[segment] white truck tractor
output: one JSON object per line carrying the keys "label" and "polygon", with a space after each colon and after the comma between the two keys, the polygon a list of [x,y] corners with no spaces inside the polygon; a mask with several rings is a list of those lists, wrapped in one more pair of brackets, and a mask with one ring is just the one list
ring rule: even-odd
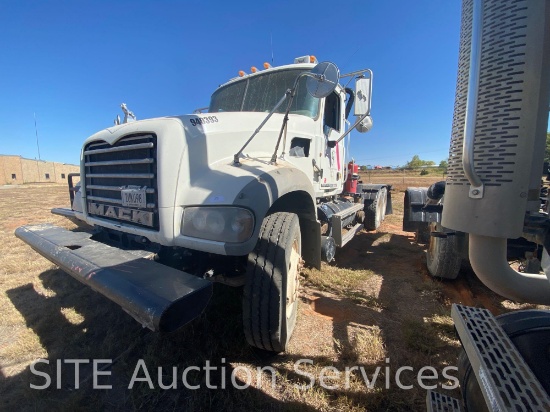
{"label": "white truck tractor", "polygon": [[[444,188],[444,205],[439,222],[438,209],[432,207],[441,197],[443,187],[432,186],[428,202],[423,207],[421,198],[413,193],[410,200],[411,212],[407,216],[405,223],[433,221],[453,232],[467,234],[468,259],[477,277],[495,292],[510,300],[550,306],[550,221],[547,210],[541,210],[540,194],[550,97],[550,0],[463,0],[458,73],[447,179]],[[458,372],[462,395],[461,400],[433,391],[428,392],[427,403],[428,410],[447,411],[550,411],[550,311],[541,309],[510,312],[495,318],[488,310],[454,304],[451,313],[463,350],[458,362]],[[513,269],[507,262],[507,239],[526,238],[542,246],[542,271],[535,273],[520,272]]]}
{"label": "white truck tractor", "polygon": [[[124,120],[89,137],[84,143],[81,155],[80,182],[75,186],[69,176],[72,209],[53,209],[52,212],[93,228],[92,232],[74,232],[50,225],[25,226],[16,229],[16,235],[66,272],[118,304],[144,326],[153,330],[172,331],[199,315],[210,300],[213,281],[244,287],[243,298],[244,333],[249,344],[267,351],[279,352],[285,350],[296,323],[300,269],[303,263],[320,268],[322,258],[331,262],[337,248],[346,245],[361,228],[376,229],[387,213],[391,213],[390,186],[363,184],[358,181],[357,166],[346,161],[345,138],[355,128],[364,133],[371,128],[372,71],[366,69],[340,76],[337,66],[328,62],[318,63],[313,56],[304,56],[285,66],[255,69],[220,86],[212,95],[209,107],[189,115],[139,120],[123,104]],[[354,82],[355,90],[339,83],[344,78]],[[356,119],[351,125],[347,120],[353,106]]]}

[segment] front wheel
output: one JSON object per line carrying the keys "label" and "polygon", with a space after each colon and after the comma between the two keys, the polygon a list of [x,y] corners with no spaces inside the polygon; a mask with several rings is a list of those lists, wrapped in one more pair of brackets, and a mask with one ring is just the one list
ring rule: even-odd
{"label": "front wheel", "polygon": [[254,250],[249,254],[248,259],[246,279],[243,296],[243,324],[245,336],[249,344],[260,349],[272,352],[283,352],[286,348],[296,324],[297,315],[300,264],[301,258],[301,238],[298,215],[292,213],[278,212],[265,217],[262,224],[258,241]]}

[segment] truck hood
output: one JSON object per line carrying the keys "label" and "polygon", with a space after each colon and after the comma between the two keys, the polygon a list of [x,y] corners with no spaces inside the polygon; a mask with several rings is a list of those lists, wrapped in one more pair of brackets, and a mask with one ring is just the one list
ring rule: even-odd
{"label": "truck hood", "polygon": [[[272,172],[281,168],[294,168],[290,162],[278,161],[276,165],[270,164],[284,116],[280,114],[274,114],[244,150],[240,167],[233,165],[233,157],[251,136],[265,118],[268,113],[236,112],[226,112],[176,116],[142,120],[108,128],[88,138],[83,146],[92,141],[103,140],[111,144],[126,136],[135,134],[152,133],[157,136],[158,181],[163,183],[159,190],[159,207],[169,207],[216,204],[232,204],[242,188],[255,179],[260,179],[263,174]],[[316,126],[314,119],[299,115],[290,114],[285,152],[288,154],[292,137],[313,138],[312,132]],[[279,155],[283,152],[281,140]]]}

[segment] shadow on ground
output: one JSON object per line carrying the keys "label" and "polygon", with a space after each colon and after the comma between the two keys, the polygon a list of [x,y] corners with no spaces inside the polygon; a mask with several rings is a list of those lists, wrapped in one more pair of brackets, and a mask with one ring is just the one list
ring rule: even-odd
{"label": "shadow on ground", "polygon": [[[177,332],[163,335],[143,329],[117,306],[59,270],[49,270],[38,276],[44,287],[52,292],[50,298],[37,293],[32,284],[8,290],[7,296],[25,319],[26,325],[34,331],[47,355],[45,362],[36,364],[36,373],[27,368],[16,376],[1,377],[0,409],[56,410],[99,409],[215,410],[315,411],[316,396],[337,410],[347,410],[353,407],[375,410],[423,410],[425,392],[421,387],[407,392],[398,388],[393,377],[396,369],[403,365],[411,365],[416,369],[428,365],[440,370],[454,362],[459,348],[448,345],[454,331],[450,325],[426,326],[425,319],[448,313],[448,307],[439,284],[426,277],[422,261],[423,247],[412,242],[412,236],[383,233],[361,233],[339,253],[335,266],[339,268],[369,270],[382,276],[382,283],[374,306],[354,295],[336,295],[309,289],[302,299],[298,330],[319,320],[314,316],[321,316],[332,323],[332,336],[328,336],[336,357],[302,352],[296,339],[309,339],[304,334],[295,336],[291,353],[271,356],[248,347],[242,334],[241,290],[215,284],[213,300],[203,314]],[[316,364],[336,367],[339,371],[354,365],[363,366],[370,379],[379,368],[380,373],[375,390],[367,390],[366,384],[354,390],[313,388],[301,393],[297,386],[309,384],[307,376],[294,370],[293,365],[304,357]],[[386,358],[364,363],[349,328],[356,330],[378,328],[385,346]],[[247,380],[245,368],[256,374],[256,369],[270,366],[276,371],[276,386],[238,390],[231,383],[231,376],[235,376],[236,385],[243,386]],[[98,381],[94,383],[93,359],[110,360],[98,365],[103,375],[96,374]],[[414,373],[404,373],[400,379],[404,385],[415,384]],[[66,362],[71,359],[88,360],[79,366],[79,377],[75,381],[75,364]],[[46,386],[46,373],[52,380],[46,389],[32,389],[29,385]],[[187,370],[185,380],[196,389],[184,388],[182,374]],[[203,371],[207,361],[217,370]],[[98,385],[112,385],[111,389],[93,389]],[[175,380],[177,389],[163,389]],[[269,382],[270,374],[266,371],[262,385]],[[134,374],[140,379],[129,389]],[[149,373],[152,389],[147,381],[145,372]],[[310,336],[312,346],[327,342],[315,342]]]}

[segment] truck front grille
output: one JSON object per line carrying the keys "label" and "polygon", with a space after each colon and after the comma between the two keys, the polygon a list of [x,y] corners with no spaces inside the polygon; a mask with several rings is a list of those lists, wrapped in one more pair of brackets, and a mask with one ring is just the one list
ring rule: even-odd
{"label": "truck front grille", "polygon": [[[127,136],[112,145],[104,141],[97,141],[87,144],[84,150],[84,158],[87,210],[89,215],[112,221],[123,222],[136,226],[159,230],[156,137],[152,134]],[[122,191],[131,188],[136,189],[145,187],[146,199],[146,207],[128,207],[123,204]]]}

